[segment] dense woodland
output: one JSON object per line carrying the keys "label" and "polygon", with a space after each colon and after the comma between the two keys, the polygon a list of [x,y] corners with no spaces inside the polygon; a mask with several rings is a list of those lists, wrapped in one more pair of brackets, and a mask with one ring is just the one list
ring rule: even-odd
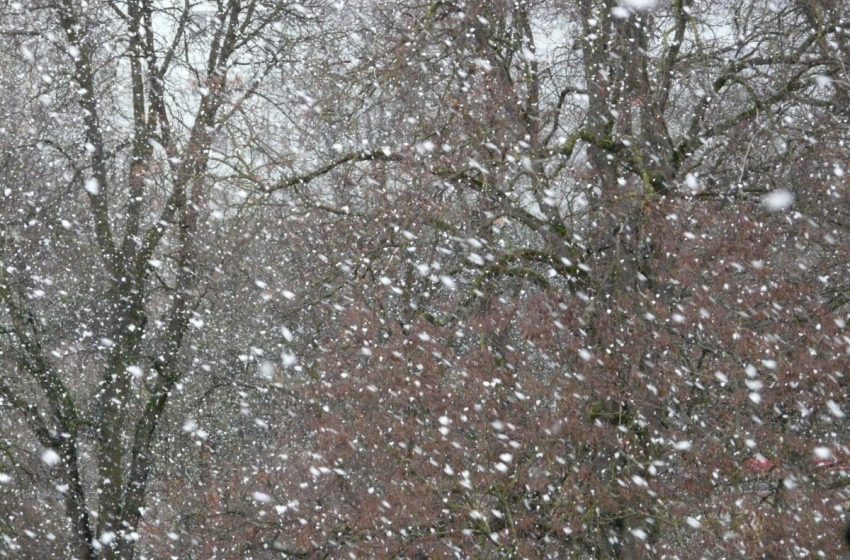
{"label": "dense woodland", "polygon": [[587,559],[840,558],[850,503],[850,72],[850,4],[845,0],[403,0],[0,0],[0,557],[20,559]]}

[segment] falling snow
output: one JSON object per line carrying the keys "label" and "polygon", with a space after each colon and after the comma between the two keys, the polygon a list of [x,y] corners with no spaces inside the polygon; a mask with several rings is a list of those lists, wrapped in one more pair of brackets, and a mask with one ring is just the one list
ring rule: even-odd
{"label": "falling snow", "polygon": [[843,558],[850,519],[850,279],[848,6],[838,3],[720,3],[588,0],[579,6],[556,1],[398,0],[163,2],[64,0],[58,3],[6,2],[0,10],[0,456],[0,557],[93,560],[331,558]]}

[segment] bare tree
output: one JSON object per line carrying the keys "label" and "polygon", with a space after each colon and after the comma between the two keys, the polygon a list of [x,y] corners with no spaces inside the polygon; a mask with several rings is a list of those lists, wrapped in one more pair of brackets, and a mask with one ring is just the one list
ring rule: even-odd
{"label": "bare tree", "polygon": [[[48,154],[39,158],[51,170],[43,172],[43,185],[30,190],[37,175],[27,174],[23,160],[9,162],[10,197],[36,197],[31,204],[49,222],[36,224],[24,216],[4,224],[2,298],[8,345],[4,364],[20,374],[2,381],[3,404],[18,412],[43,448],[42,459],[63,476],[60,490],[73,531],[73,554],[81,558],[132,558],[154,456],[151,450],[170,396],[191,365],[185,344],[202,321],[197,312],[217,252],[211,206],[233,209],[233,191],[221,189],[225,162],[240,170],[239,152],[217,142],[271,71],[304,40],[320,14],[308,5],[236,0],[211,4],[187,2],[167,7],[148,1],[81,3],[70,1],[42,4],[26,13],[16,4],[5,6],[7,22],[21,25],[16,41],[35,84],[47,84],[38,100],[53,107],[45,117],[24,120],[23,132],[9,141],[29,139]],[[96,262],[89,260],[88,280],[64,285],[57,298],[78,298],[82,308],[63,318],[60,306],[38,304],[30,288],[41,273],[45,281],[83,263],[47,256],[56,223],[93,243]],[[90,325],[80,339],[67,322],[74,317]],[[26,144],[9,145],[6,157],[24,157]],[[10,218],[25,207],[10,207]]]}

